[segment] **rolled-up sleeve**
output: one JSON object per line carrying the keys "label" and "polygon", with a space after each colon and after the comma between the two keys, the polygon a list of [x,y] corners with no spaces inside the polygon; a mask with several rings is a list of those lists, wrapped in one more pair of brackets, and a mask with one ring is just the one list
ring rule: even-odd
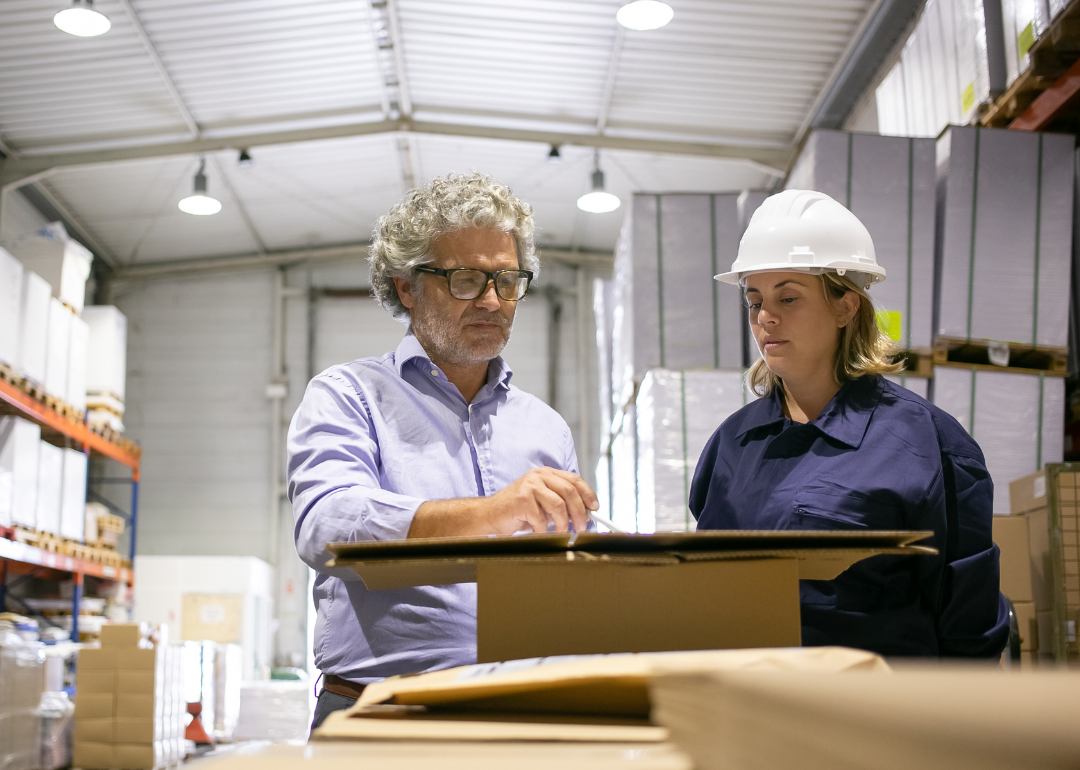
{"label": "rolled-up sleeve", "polygon": [[358,577],[352,570],[327,568],[326,563],[333,557],[325,548],[327,543],[402,539],[406,538],[416,511],[425,500],[381,489],[379,447],[371,413],[361,394],[348,381],[324,373],[312,380],[292,420],[288,437],[288,495],[293,507],[295,544],[300,558],[316,571],[355,581]]}

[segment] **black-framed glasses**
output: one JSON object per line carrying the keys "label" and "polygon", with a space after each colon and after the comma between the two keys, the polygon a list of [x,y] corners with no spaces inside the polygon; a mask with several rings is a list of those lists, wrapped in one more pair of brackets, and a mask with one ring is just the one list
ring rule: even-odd
{"label": "black-framed glasses", "polygon": [[416,271],[445,277],[451,296],[463,300],[475,300],[484,294],[489,283],[493,281],[497,296],[504,301],[519,301],[527,295],[533,276],[531,271],[516,269],[501,270],[490,272],[474,268],[455,268],[447,269],[424,266],[416,266]]}

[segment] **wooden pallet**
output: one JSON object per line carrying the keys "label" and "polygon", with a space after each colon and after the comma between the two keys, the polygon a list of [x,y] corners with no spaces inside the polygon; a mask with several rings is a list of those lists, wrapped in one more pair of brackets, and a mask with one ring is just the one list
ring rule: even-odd
{"label": "wooden pallet", "polygon": [[[933,361],[934,366],[959,366],[967,368],[972,367],[989,370],[1065,377],[1068,371],[1068,348],[1036,347],[1014,342],[1002,342],[987,340],[969,340],[951,337],[939,337],[934,340]],[[1007,363],[1002,363],[1007,358]]]}
{"label": "wooden pallet", "polygon": [[18,542],[24,543],[43,550],[55,553],[64,553],[63,548],[64,540],[55,535],[37,530],[15,527],[14,530],[14,539]]}
{"label": "wooden pallet", "polygon": [[893,357],[893,363],[905,363],[904,372],[909,376],[928,378],[932,377],[934,361],[931,349],[916,348],[902,351]]}

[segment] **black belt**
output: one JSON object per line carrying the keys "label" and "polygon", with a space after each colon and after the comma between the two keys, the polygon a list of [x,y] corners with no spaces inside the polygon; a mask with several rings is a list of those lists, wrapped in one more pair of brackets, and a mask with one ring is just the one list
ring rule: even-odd
{"label": "black belt", "polygon": [[322,689],[337,695],[355,700],[359,698],[367,685],[352,682],[335,675],[325,674],[322,680]]}

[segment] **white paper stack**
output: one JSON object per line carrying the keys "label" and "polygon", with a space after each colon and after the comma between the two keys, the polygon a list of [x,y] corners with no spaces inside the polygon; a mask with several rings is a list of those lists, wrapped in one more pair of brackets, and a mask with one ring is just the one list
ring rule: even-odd
{"label": "white paper stack", "polygon": [[933,402],[960,422],[980,446],[984,454],[987,468],[994,482],[994,514],[1010,514],[1009,483],[1040,469],[1047,463],[1062,462],[1065,391],[1063,378],[939,366],[935,368]]}
{"label": "white paper stack", "polygon": [[88,306],[83,309],[82,317],[89,327],[89,346],[86,387],[87,420],[93,425],[105,425],[119,432],[123,431],[122,419],[124,411],[126,369],[127,319],[115,306]]}
{"label": "white paper stack", "polygon": [[17,416],[0,417],[0,525],[35,528],[38,488],[38,474],[40,438],[40,426]]}
{"label": "white paper stack", "polygon": [[1058,348],[1066,348],[1071,260],[1073,193],[1073,136],[969,127],[952,127],[938,140],[938,177],[942,180],[938,263],[940,272],[936,304],[936,334],[950,337],[1001,340]]}
{"label": "white paper stack", "polygon": [[740,235],[737,194],[636,194],[629,206],[616,255],[613,322],[613,389],[616,405],[626,402],[635,385],[650,368],[739,368],[743,366],[743,331],[746,321],[739,288],[714,281],[713,276],[728,269],[737,254]]}
{"label": "white paper stack", "polygon": [[21,324],[21,308],[24,270],[22,264],[5,250],[0,247],[0,361],[14,367],[16,366]]}
{"label": "white paper stack", "polygon": [[644,378],[636,402],[637,413],[638,473],[637,531],[693,531],[696,524],[687,506],[689,490],[699,458],[706,443],[722,422],[752,399],[745,386],[742,370],[678,370],[652,369]]}
{"label": "white paper stack", "polygon": [[1000,0],[928,0],[919,21],[906,44],[899,61],[881,83],[876,93],[879,132],[884,135],[935,137],[949,124],[967,124],[976,114],[980,105],[1005,89],[1006,72],[1004,38],[1001,26]]}
{"label": "white paper stack", "polygon": [[50,303],[46,350],[46,361],[44,387],[47,393],[61,399],[66,400],[68,393],[68,373],[70,354],[71,327],[74,317],[70,310],[58,299],[52,298]]}
{"label": "white paper stack", "polygon": [[63,477],[64,449],[42,440],[39,445],[38,460],[38,484],[35,528],[40,531],[59,536],[63,495]]}
{"label": "white paper stack", "polygon": [[81,411],[85,410],[86,406],[87,380],[87,373],[90,337],[89,326],[83,319],[77,316],[72,316],[68,352],[68,374],[65,401],[70,405]]}
{"label": "white paper stack", "polygon": [[64,449],[61,510],[59,533],[62,537],[73,540],[84,541],[84,535],[88,462],[86,453],[69,448]]}
{"label": "white paper stack", "polygon": [[52,294],[52,288],[43,278],[30,270],[24,270],[21,303],[21,316],[16,369],[19,374],[42,386],[45,380],[49,322]]}
{"label": "white paper stack", "polygon": [[235,734],[236,740],[263,740],[282,741],[307,739],[311,717],[309,698],[310,687],[306,681],[274,681],[247,681],[241,687],[239,716]]}
{"label": "white paper stack", "polygon": [[930,398],[928,394],[930,379],[926,378],[910,376],[902,373],[898,375],[887,375],[886,379],[915,393],[925,399]]}
{"label": "white paper stack", "polygon": [[932,344],[932,320],[934,263],[935,149],[933,140],[892,137],[818,129],[811,134],[794,166],[787,182],[788,189],[810,189],[827,194],[851,210],[867,228],[873,240],[878,263],[886,269],[888,279],[870,289],[877,311],[887,314],[894,338],[905,349],[922,349],[928,352]]}
{"label": "white paper stack", "polygon": [[1006,87],[1027,70],[1030,63],[1029,50],[1037,39],[1045,32],[1049,25],[1049,10],[1046,0],[1001,0],[1006,74]]}
{"label": "white paper stack", "polygon": [[69,306],[77,313],[81,313],[84,303],[86,283],[91,269],[92,255],[85,247],[69,238],[63,224],[55,221],[35,233],[18,238],[6,244],[12,254],[22,262],[26,269],[35,271],[51,284],[55,297]]}

